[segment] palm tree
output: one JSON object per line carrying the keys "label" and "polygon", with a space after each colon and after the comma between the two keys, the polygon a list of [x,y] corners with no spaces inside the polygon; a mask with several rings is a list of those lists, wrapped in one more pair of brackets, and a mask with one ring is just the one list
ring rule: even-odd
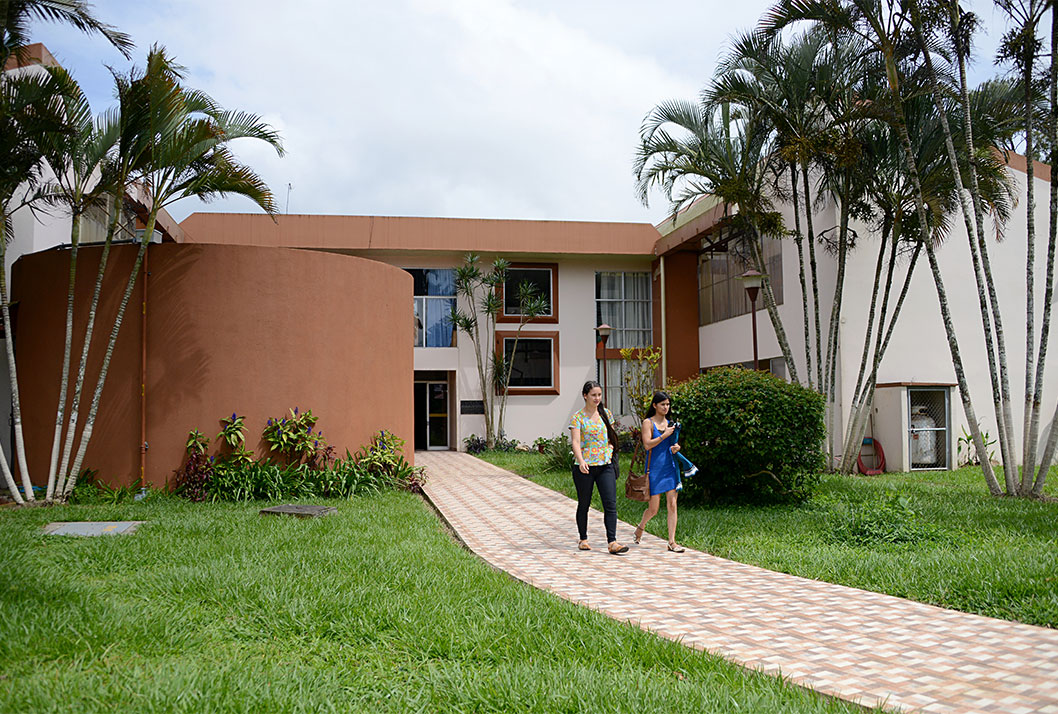
{"label": "palm tree", "polygon": [[[1048,247],[1044,307],[1036,369],[1036,385],[1033,397],[1033,414],[1029,438],[1035,443],[1038,437],[1040,408],[1042,400],[1044,366],[1046,358],[1052,307],[1054,300],[1056,242],[1058,244],[1058,183],[1052,175],[1050,186],[1050,218],[1048,230]],[[1047,142],[1050,147],[1049,162],[1052,168],[1058,165],[1058,63],[1053,59],[1058,57],[1058,22],[1055,5],[1051,2],[1051,62],[1048,77],[1050,110],[1047,123]],[[1032,488],[1032,495],[1040,496],[1058,443],[1058,405],[1056,405],[1049,436],[1039,464],[1038,474]]]}
{"label": "palm tree", "polygon": [[[882,235],[875,277],[875,287],[856,386],[853,394],[850,421],[846,431],[844,458],[840,471],[851,472],[872,404],[878,367],[887,347],[921,248],[921,229],[918,225],[914,190],[901,157],[899,141],[890,127],[880,123],[871,128],[869,153],[876,179],[871,185],[871,201],[881,215]],[[946,235],[951,217],[959,205],[957,188],[944,152],[944,134],[933,103],[923,96],[905,102],[909,130],[916,152],[916,164],[921,167],[921,181],[931,223],[929,233],[936,240]],[[986,207],[1000,226],[1009,218],[1012,208],[1012,186],[1002,164],[993,154],[979,164]],[[888,328],[884,328],[896,254],[900,245],[915,247],[899,298]],[[870,375],[865,379],[877,292],[877,285],[887,238],[890,242],[887,272]],[[945,107],[953,125],[959,127],[956,107],[949,102]],[[982,127],[995,128],[993,123],[981,116]],[[987,102],[975,101],[976,107],[988,106]]]}
{"label": "palm tree", "polygon": [[[973,220],[965,200],[963,210],[971,243],[971,256],[973,261],[992,381],[993,399],[1008,495],[1038,494],[1049,467],[1049,458],[1035,479],[1040,410],[1053,289],[1054,250],[1058,188],[1051,182],[1051,217],[1048,239],[1047,283],[1038,351],[1034,339],[1035,219],[1034,162],[1037,123],[1047,126],[1053,138],[1054,66],[1051,70],[1052,116],[1042,116],[1042,97],[1033,76],[1033,66],[1041,45],[1035,33],[1043,15],[1045,2],[1000,0],[1000,6],[1016,24],[1005,36],[999,57],[1013,62],[1018,80],[1005,85],[1017,93],[1017,98],[1006,97],[995,105],[1001,109],[1016,105],[1020,118],[1018,131],[1009,131],[1013,114],[1005,117],[1003,134],[980,137],[980,117],[973,114],[973,103],[966,90],[966,64],[977,19],[950,0],[934,0],[928,3],[911,2],[915,33],[938,101],[941,93],[930,50],[933,33],[937,33],[948,44],[957,63],[965,140],[964,154],[977,157],[960,173],[969,177],[967,192],[973,200]],[[977,173],[982,157],[975,150],[975,141],[988,148],[1012,145],[1015,133],[1024,139],[1027,159],[1026,194],[1027,212],[1025,393],[1023,419],[1022,470],[1018,478],[1004,329],[985,239],[981,193]],[[960,176],[957,152],[949,139],[947,147],[954,174]],[[1052,27],[1052,42],[1058,50],[1058,35]],[[1003,88],[1003,83],[993,83],[993,88]]]}
{"label": "palm tree", "polygon": [[[763,237],[780,237],[784,232],[783,221],[768,195],[769,161],[773,148],[772,132],[759,114],[747,113],[732,118],[726,105],[718,107],[706,95],[697,103],[675,100],[658,105],[647,116],[641,129],[641,139],[634,163],[638,195],[648,205],[650,190],[660,188],[669,200],[674,213],[699,196],[714,195],[722,201],[727,212],[725,223],[741,241],[744,250],[760,272],[765,272],[761,244]],[[765,281],[762,289],[765,305],[793,382],[799,382],[798,373],[770,283]]]}
{"label": "palm tree", "polygon": [[0,68],[5,67],[9,58],[13,56],[20,56],[30,41],[30,25],[35,20],[59,22],[69,25],[87,34],[99,33],[128,58],[134,45],[130,37],[111,26],[100,21],[93,15],[91,4],[78,0],[5,0],[0,7]]}
{"label": "palm tree", "polygon": [[[779,0],[762,18],[762,30],[773,37],[784,28],[801,21],[818,22],[834,35],[848,35],[858,39],[877,57],[885,72],[887,91],[877,106],[878,116],[883,117],[895,130],[899,138],[909,177],[915,193],[915,210],[919,225],[923,227],[922,243],[929,261],[964,411],[975,447],[982,454],[986,453],[984,443],[966,378],[960,349],[951,316],[947,295],[929,228],[928,212],[918,165],[907,125],[904,105],[910,90],[921,91],[913,83],[914,77],[908,70],[907,62],[911,28],[901,0]],[[996,496],[1002,492],[987,459],[982,459],[982,468],[988,488]]]}
{"label": "palm tree", "polygon": [[[0,73],[13,56],[21,59],[30,38],[29,28],[34,20],[54,21],[68,24],[87,34],[99,33],[127,57],[133,44],[127,35],[100,21],[92,14],[90,5],[80,0],[5,0],[0,7]],[[8,178],[19,181],[11,191],[21,190],[24,198],[22,204],[35,210],[35,202],[47,200],[45,195],[36,191],[44,145],[51,142],[68,131],[56,125],[57,116],[24,116],[18,119],[16,105],[5,102],[0,111],[4,113],[5,130],[12,130],[10,121],[44,121],[40,127],[22,127],[7,136],[10,146],[17,144],[30,153],[21,156],[19,161],[5,162],[5,167],[10,173]],[[16,368],[13,359],[13,346],[8,344],[9,376],[12,386],[13,413],[15,422],[16,449],[27,500],[34,500],[28,468],[24,455]],[[25,82],[12,83],[14,79],[4,76],[0,80],[5,86],[3,90],[6,100],[26,89]],[[37,87],[33,92],[55,92],[59,88],[53,76],[50,84],[44,77],[37,75]],[[4,193],[4,221],[18,207],[9,202],[14,193]],[[0,280],[6,287],[6,278],[0,265]],[[59,108],[59,104],[52,104],[47,113]],[[49,498],[52,480],[49,474]],[[17,501],[21,498],[12,490]],[[17,114],[5,114],[11,110]],[[73,116],[70,123],[77,122]]]}
{"label": "palm tree", "polygon": [[1000,59],[1008,60],[1014,65],[1023,94],[1023,137],[1025,144],[1026,168],[1026,331],[1022,466],[1020,491],[1030,492],[1035,472],[1036,438],[1030,439],[1034,390],[1035,317],[1034,312],[1035,228],[1035,211],[1036,205],[1034,187],[1035,136],[1034,65],[1042,46],[1037,33],[1047,3],[1043,0],[995,0],[997,4],[1015,24],[1004,36],[999,53]]}
{"label": "palm tree", "polygon": [[43,146],[44,157],[54,177],[40,192],[43,201],[64,205],[71,217],[70,264],[67,292],[66,328],[59,397],[51,457],[48,473],[46,499],[51,500],[54,494],[67,396],[73,336],[74,292],[82,223],[86,215],[104,205],[106,197],[114,192],[113,172],[108,170],[108,157],[117,139],[119,127],[115,113],[105,114],[96,122],[86,97],[71,76],[63,68],[47,68],[69,126],[69,131],[49,133]]}
{"label": "palm tree", "polygon": [[[750,107],[771,125],[775,132],[776,159],[789,165],[789,193],[794,209],[794,238],[797,249],[802,300],[807,381],[809,387],[813,387],[811,324],[815,326],[815,348],[816,382],[823,388],[821,327],[814,224],[811,174],[813,167],[825,151],[831,119],[823,102],[819,101],[820,73],[826,73],[828,39],[820,31],[798,34],[788,43],[756,33],[746,33],[735,38],[730,54],[721,63],[709,92],[709,102],[716,104],[730,103]],[[799,186],[803,190],[812,294],[812,310],[810,319],[803,243],[805,236],[801,228]],[[786,193],[780,182],[774,187],[779,197]]]}
{"label": "palm tree", "polygon": [[[26,206],[33,207],[42,179],[42,149],[52,134],[68,131],[63,108],[54,91],[54,86],[47,74],[29,73],[17,76],[0,75],[0,307],[5,333],[4,337],[12,397],[12,410],[16,457],[19,465],[25,500],[35,501],[25,454],[17,373],[14,354],[6,271],[6,248],[11,234],[11,218],[15,211]],[[0,469],[16,502],[22,502],[5,457],[0,451]]]}
{"label": "palm tree", "polygon": [[73,490],[93,429],[115,342],[160,210],[178,200],[191,196],[207,199],[232,193],[246,196],[270,214],[277,212],[272,193],[252,169],[236,160],[229,147],[231,141],[241,138],[252,138],[266,142],[282,156],[283,151],[278,134],[255,114],[222,110],[208,95],[182,87],[183,72],[159,46],[151,49],[142,75],[135,70],[129,75],[125,92],[129,105],[123,106],[118,151],[134,170],[131,177],[140,189],[147,208],[147,216],[137,255],[119,306],[77,450],[60,493],[64,499]]}

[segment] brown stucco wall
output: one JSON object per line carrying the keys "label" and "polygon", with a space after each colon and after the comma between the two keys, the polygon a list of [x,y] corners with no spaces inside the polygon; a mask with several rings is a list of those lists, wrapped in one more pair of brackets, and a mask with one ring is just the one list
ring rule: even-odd
{"label": "brown stucco wall", "polygon": [[260,246],[281,246],[339,251],[447,251],[497,253],[573,255],[579,254],[620,255],[650,255],[660,234],[650,224],[570,221],[516,220],[376,216],[282,215],[273,219],[265,215],[222,213],[193,213],[181,222],[187,241]]}
{"label": "brown stucco wall", "polygon": [[[223,415],[246,415],[248,446],[266,452],[259,436],[268,416],[284,415],[289,408],[312,409],[327,440],[342,452],[360,447],[381,427],[395,432],[411,446],[413,438],[412,278],[399,268],[360,258],[286,249],[233,246],[163,244],[150,246],[148,257],[146,360],[147,482],[162,486],[180,465],[188,431],[196,428],[215,439]],[[18,300],[17,353],[28,456],[35,481],[43,478],[50,452],[61,367],[68,251],[48,251],[22,257],[14,271],[14,300]],[[113,484],[128,484],[139,475],[142,274],[122,327],[85,464]],[[97,374],[106,339],[136,248],[123,245],[112,250],[88,374]],[[80,345],[100,250],[84,248],[79,259],[75,344]]]}
{"label": "brown stucco wall", "polygon": [[[699,370],[698,303],[697,276],[697,254],[693,252],[676,252],[665,255],[665,305],[667,314],[663,316],[666,322],[667,354],[663,357],[666,361],[667,375],[670,380],[682,381],[698,375]],[[660,280],[654,282],[656,287],[654,298],[656,324],[660,324]],[[660,344],[660,329],[655,329],[656,344]]]}

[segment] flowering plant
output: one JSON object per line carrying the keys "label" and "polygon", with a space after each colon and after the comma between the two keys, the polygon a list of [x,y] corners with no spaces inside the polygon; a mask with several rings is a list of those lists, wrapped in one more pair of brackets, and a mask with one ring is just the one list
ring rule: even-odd
{"label": "flowering plant", "polygon": [[294,407],[285,418],[269,418],[262,434],[263,438],[270,446],[270,451],[279,452],[289,463],[304,462],[321,469],[334,459],[334,448],[328,445],[321,431],[314,431],[318,419],[310,410],[300,412],[298,407]]}

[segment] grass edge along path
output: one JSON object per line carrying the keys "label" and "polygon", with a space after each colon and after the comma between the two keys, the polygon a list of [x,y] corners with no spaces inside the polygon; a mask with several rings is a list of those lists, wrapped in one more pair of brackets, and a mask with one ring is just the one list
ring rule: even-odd
{"label": "grass edge along path", "polygon": [[[991,497],[976,468],[966,468],[951,472],[912,472],[873,477],[825,475],[817,493],[806,504],[770,506],[693,506],[680,502],[677,538],[683,544],[717,556],[786,573],[900,597],[961,611],[1052,628],[1058,627],[1058,502]],[[537,454],[485,452],[478,457],[575,499],[575,493],[569,473],[545,470],[543,457]],[[619,519],[635,525],[645,506],[622,496],[627,457],[623,456],[618,502]],[[665,504],[648,526],[649,533],[667,538]],[[1048,494],[1058,494],[1058,467],[1048,482]],[[876,527],[863,533],[850,533],[849,525],[864,525]],[[885,539],[907,537],[907,542],[890,543]]]}
{"label": "grass edge along path", "polygon": [[[509,578],[454,543],[421,498],[402,492],[327,503],[340,509],[336,515],[314,520],[258,516],[259,504],[194,504],[155,495],[139,503],[0,510],[0,662],[0,711],[99,712],[123,709],[151,712],[469,711],[480,712],[843,712],[862,710],[662,639]],[[145,520],[136,535],[89,538],[44,537],[40,528],[50,520]]]}

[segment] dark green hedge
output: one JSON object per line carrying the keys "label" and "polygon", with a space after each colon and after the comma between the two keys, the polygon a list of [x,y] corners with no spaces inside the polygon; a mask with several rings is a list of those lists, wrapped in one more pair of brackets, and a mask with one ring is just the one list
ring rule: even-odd
{"label": "dark green hedge", "polygon": [[674,416],[682,423],[681,443],[684,454],[699,467],[699,473],[684,483],[684,497],[699,501],[798,501],[806,498],[818,483],[825,464],[824,398],[817,393],[769,374],[740,368],[715,369],[670,389]]}

